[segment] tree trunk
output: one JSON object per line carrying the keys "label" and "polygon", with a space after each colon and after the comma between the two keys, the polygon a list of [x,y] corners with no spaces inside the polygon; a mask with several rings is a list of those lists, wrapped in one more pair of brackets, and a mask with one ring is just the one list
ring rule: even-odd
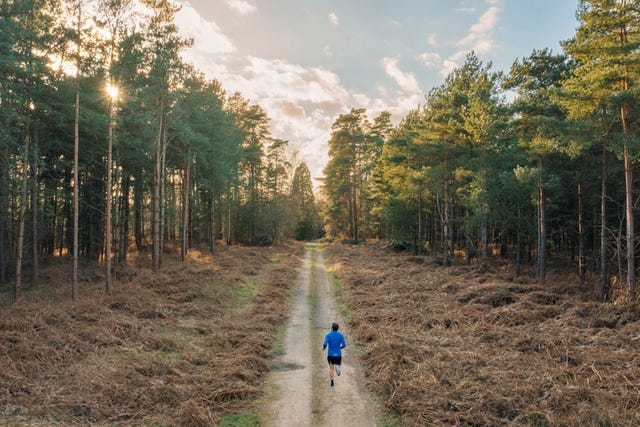
{"label": "tree trunk", "polygon": [[449,261],[449,214],[449,195],[448,180],[449,179],[445,178],[444,185],[444,210],[443,233],[443,265],[448,266],[450,262]]}
{"label": "tree trunk", "polygon": [[107,172],[106,193],[106,200],[105,231],[105,272],[106,284],[105,282],[107,296],[112,293],[112,263],[111,256],[112,234],[112,147],[114,127],[113,106],[113,97],[109,96],[109,115],[107,157],[106,174]]}
{"label": "tree trunk", "polygon": [[31,204],[32,224],[32,258],[31,281],[31,285],[36,285],[39,271],[39,237],[38,230],[39,226],[38,219],[38,198],[39,194],[38,189],[38,148],[39,140],[38,129],[34,127],[33,140],[34,143],[32,159],[32,170],[33,180]]}
{"label": "tree trunk", "polygon": [[358,177],[354,177],[354,183],[352,196],[354,197],[352,201],[353,205],[353,238],[355,242],[359,242],[359,236],[358,217],[359,211],[358,213],[357,194],[357,186],[356,182]]}
{"label": "tree trunk", "polygon": [[[625,142],[624,149],[625,186],[626,201],[625,205],[626,221],[627,266],[627,280],[629,292],[629,297],[630,301],[635,301],[636,297],[635,284],[635,262],[634,258],[635,254],[634,247],[634,227],[633,204],[633,167],[629,152],[628,142]],[[624,112],[627,108],[623,107],[623,125],[625,129],[625,135],[628,135],[628,112]]]}
{"label": "tree trunk", "polygon": [[520,200],[518,200],[517,205],[517,214],[516,237],[516,250],[515,259],[516,257],[515,266],[515,276],[518,278],[521,272],[522,254],[522,250],[521,227],[521,209]]}
{"label": "tree trunk", "polygon": [[538,237],[537,264],[537,281],[542,284],[545,282],[546,270],[546,223],[545,212],[546,208],[544,187],[540,181],[539,186],[538,222]]}
{"label": "tree trunk", "polygon": [[163,99],[161,95],[160,100],[160,110],[158,131],[154,151],[153,199],[153,220],[152,243],[152,267],[154,270],[158,270],[160,265],[160,214],[161,192],[161,177],[162,155],[162,151],[161,147],[162,143],[163,115]]}
{"label": "tree trunk", "polygon": [[580,284],[584,284],[586,279],[586,270],[585,247],[585,233],[584,216],[583,189],[582,182],[579,180],[577,192],[578,190],[578,272]]}
{"label": "tree trunk", "polygon": [[122,182],[122,191],[120,197],[120,213],[119,226],[120,226],[118,243],[119,247],[118,254],[118,261],[123,262],[127,260],[128,244],[129,222],[130,208],[130,204],[129,200],[131,176],[125,171],[123,171]]}
{"label": "tree trunk", "polygon": [[602,162],[601,195],[601,213],[600,236],[600,287],[599,291],[600,301],[605,301],[607,296],[607,283],[608,279],[607,264],[607,206],[606,201],[607,179],[607,152],[603,147]]}
{"label": "tree trunk", "polygon": [[423,212],[422,203],[423,203],[422,196],[422,188],[421,185],[419,189],[418,200],[418,232],[417,247],[418,245],[417,252],[418,254],[422,254],[423,244],[423,231],[422,210]]}
{"label": "tree trunk", "polygon": [[210,249],[212,256],[215,252],[216,231],[215,214],[216,214],[215,209],[215,196],[214,187],[213,184],[211,188],[210,199],[210,230],[211,228],[210,235]]}
{"label": "tree trunk", "polygon": [[229,247],[232,243],[231,238],[231,197],[230,184],[228,184],[227,191],[227,229],[226,243]]}
{"label": "tree trunk", "polygon": [[8,187],[9,183],[8,172],[9,168],[8,159],[8,141],[3,141],[0,145],[0,283],[4,283],[7,281],[9,257],[8,240],[8,220],[9,216],[8,209]]}
{"label": "tree trunk", "polygon": [[159,266],[162,265],[162,260],[164,252],[165,243],[167,235],[166,230],[166,204],[167,206],[166,195],[167,182],[166,175],[166,151],[167,147],[166,130],[166,119],[164,116],[164,107],[163,109],[163,116],[161,130],[161,165],[159,173],[160,173],[160,210],[159,249],[159,258],[158,260]]}
{"label": "tree trunk", "polygon": [[80,97],[80,83],[81,61],[81,20],[82,16],[81,9],[81,3],[78,3],[77,32],[77,46],[76,67],[75,90],[75,106],[74,129],[74,155],[73,178],[73,262],[72,285],[72,300],[77,300],[78,294],[78,255],[79,207],[79,119]]}
{"label": "tree trunk", "polygon": [[142,252],[144,250],[143,237],[143,190],[142,178],[139,174],[134,177],[134,238],[138,252]]}
{"label": "tree trunk", "polygon": [[[633,166],[629,151],[629,144],[628,139],[632,138],[630,126],[630,119],[631,113],[629,105],[625,103],[621,108],[621,117],[624,136],[625,134],[624,147],[625,189],[626,199],[626,232],[627,254],[627,278],[630,301],[635,302],[636,298],[635,281],[635,255],[633,201]],[[625,65],[622,83],[622,89],[627,92],[630,88],[629,73],[627,64]],[[628,47],[628,39],[626,23],[621,29],[620,36],[621,46]]]}
{"label": "tree trunk", "polygon": [[22,266],[26,210],[27,200],[27,192],[28,172],[30,139],[29,130],[27,130],[27,134],[25,140],[25,148],[22,166],[21,199],[19,210],[19,221],[17,247],[16,258],[16,279],[14,289],[14,303],[16,303],[20,300],[22,285]]}
{"label": "tree trunk", "polygon": [[181,258],[183,262],[185,261],[188,253],[189,221],[189,204],[190,182],[190,173],[191,163],[189,158],[189,154],[187,151],[187,159],[185,163],[182,187],[182,194],[183,198],[182,205],[182,237],[181,235],[182,245]]}

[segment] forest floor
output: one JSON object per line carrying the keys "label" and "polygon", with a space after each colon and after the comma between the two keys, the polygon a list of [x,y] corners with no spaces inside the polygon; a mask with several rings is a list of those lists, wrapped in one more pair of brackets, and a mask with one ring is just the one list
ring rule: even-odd
{"label": "forest floor", "polygon": [[441,267],[428,257],[388,251],[369,245],[352,246],[331,245],[326,248],[328,261],[342,285],[339,298],[348,309],[347,319],[354,338],[362,349],[361,360],[368,386],[388,408],[400,416],[405,426],[502,426],[640,426],[640,309],[638,304],[603,304],[595,302],[594,292],[571,275],[550,273],[545,285],[537,285],[530,279],[513,277],[508,268],[492,267],[486,273],[473,266]]}
{"label": "forest floor", "polygon": [[[331,413],[356,414],[357,425],[373,423],[371,406],[363,387],[389,412],[397,415],[397,422],[378,420],[379,425],[436,426],[454,425],[497,426],[637,426],[640,422],[640,310],[638,305],[596,303],[592,290],[581,286],[573,276],[551,273],[544,287],[493,264],[486,273],[473,266],[440,267],[429,257],[386,251],[375,245],[328,245],[306,249],[299,244],[272,248],[220,247],[214,257],[193,250],[186,263],[180,262],[178,253],[167,252],[160,272],[151,271],[148,256],[131,257],[126,266],[116,266],[114,294],[105,296],[102,269],[82,268],[79,301],[70,302],[69,267],[44,266],[39,287],[25,290],[20,304],[9,304],[9,291],[0,294],[0,425],[17,426],[241,426],[270,425],[285,412],[276,411],[298,396],[311,425],[330,423]],[[327,374],[320,343],[332,320],[339,318],[348,343],[344,373],[337,379],[334,394],[328,394]],[[288,373],[314,389],[300,391],[300,382],[289,387]]]}
{"label": "forest floor", "polygon": [[170,426],[253,425],[258,422],[253,402],[262,394],[263,381],[270,368],[270,357],[281,343],[283,327],[301,261],[303,246],[298,244],[273,248],[219,247],[214,257],[192,250],[186,263],[181,262],[177,253],[166,253],[160,272],[151,271],[148,256],[130,258],[126,266],[115,266],[115,292],[109,296],[104,295],[104,273],[98,269],[83,267],[80,283],[80,299],[74,303],[70,299],[70,273],[67,268],[49,266],[42,269],[42,285],[25,291],[20,304],[10,305],[7,291],[0,302],[0,425],[17,426],[127,425]]}

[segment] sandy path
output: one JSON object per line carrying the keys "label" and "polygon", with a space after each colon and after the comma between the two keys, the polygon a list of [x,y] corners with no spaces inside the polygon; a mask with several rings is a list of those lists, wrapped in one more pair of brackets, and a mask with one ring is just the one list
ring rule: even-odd
{"label": "sandy path", "polygon": [[[339,317],[331,291],[322,253],[319,249],[309,247],[306,252],[294,299],[292,313],[287,329],[284,346],[284,353],[267,382],[273,397],[262,411],[262,426],[353,426],[376,426],[373,408],[363,387],[356,358],[353,354],[348,331]],[[335,379],[335,388],[329,388],[328,368],[326,361],[326,351],[322,353],[322,342],[333,321],[337,321],[341,324],[340,331],[346,335],[347,347],[343,356],[342,375]]]}

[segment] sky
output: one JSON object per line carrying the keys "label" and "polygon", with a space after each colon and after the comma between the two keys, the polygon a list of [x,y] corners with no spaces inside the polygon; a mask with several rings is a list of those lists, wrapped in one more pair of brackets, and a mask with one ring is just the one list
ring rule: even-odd
{"label": "sky", "polygon": [[185,60],[192,63],[210,79],[217,79],[230,96],[237,91],[252,103],[260,105],[271,119],[272,137],[287,140],[298,161],[305,161],[317,183],[327,162],[331,126],[339,114],[347,113],[353,108],[366,108],[371,119],[383,111],[390,111],[395,125],[411,110],[423,105],[427,92],[443,83],[447,74],[463,63],[466,55],[473,50],[484,63],[492,63],[492,70],[508,72],[513,61],[529,56],[534,49],[549,48],[558,53],[562,50],[559,42],[575,35],[577,0],[180,0],[182,7],[176,18],[181,34],[194,39],[194,45],[183,53]]}

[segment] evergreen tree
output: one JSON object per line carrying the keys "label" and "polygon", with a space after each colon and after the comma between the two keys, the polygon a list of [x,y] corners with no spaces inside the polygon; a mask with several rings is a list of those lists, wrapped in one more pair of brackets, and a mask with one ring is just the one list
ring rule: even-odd
{"label": "evergreen tree", "polygon": [[625,177],[627,280],[630,299],[634,301],[636,297],[635,280],[635,249],[633,171],[632,157],[636,156],[632,142],[638,135],[638,111],[635,107],[638,103],[638,85],[640,81],[640,3],[634,0],[580,0],[577,14],[579,26],[574,37],[562,44],[566,53],[576,60],[577,65],[571,78],[565,82],[565,92],[569,99],[564,103],[574,117],[584,117],[592,114],[603,106],[612,105],[620,111],[621,145],[621,155],[624,161]]}

